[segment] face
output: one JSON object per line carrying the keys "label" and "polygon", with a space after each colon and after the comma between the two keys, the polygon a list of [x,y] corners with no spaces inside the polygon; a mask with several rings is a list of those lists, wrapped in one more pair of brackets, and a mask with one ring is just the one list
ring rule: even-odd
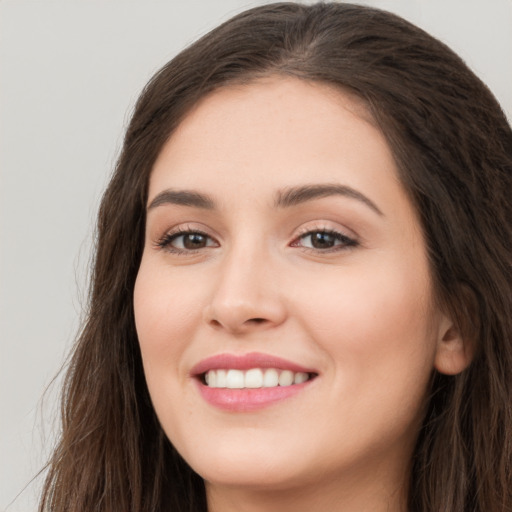
{"label": "face", "polygon": [[163,147],[150,178],[145,247],[135,289],[135,314],[146,379],[154,406],[164,431],[182,456],[210,485],[282,489],[315,485],[333,478],[354,481],[363,474],[374,479],[403,478],[423,413],[424,400],[446,318],[435,308],[425,246],[416,213],[398,179],[396,166],[385,139],[355,98],[326,86],[292,79],[270,78],[247,85],[225,87],[201,101]]}

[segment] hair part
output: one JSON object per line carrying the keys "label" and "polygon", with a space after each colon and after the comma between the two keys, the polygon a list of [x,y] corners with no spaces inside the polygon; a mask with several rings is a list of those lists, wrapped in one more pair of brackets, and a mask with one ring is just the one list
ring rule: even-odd
{"label": "hair part", "polygon": [[398,167],[401,180],[419,214],[428,250],[437,299],[465,338],[477,348],[470,368],[455,377],[434,373],[426,413],[412,462],[409,507],[416,512],[503,512],[512,510],[512,203],[510,199],[512,168],[512,131],[491,92],[449,48],[420,29],[394,15],[376,9],[341,3],[306,5],[282,3],[258,7],[233,17],[179,54],[150,80],[136,105],[117,166],[101,204],[97,229],[97,248],[87,321],[79,336],[64,386],[61,441],[51,461],[39,511],[122,510],[136,512],[163,510],[206,512],[206,501],[202,479],[191,470],[167,440],[156,418],[145,382],[135,328],[132,295],[143,250],[148,183],[151,170],[161,148],[193,106],[212,91],[234,84],[246,84],[263,76],[280,75],[331,85],[362,98],[389,143]]}

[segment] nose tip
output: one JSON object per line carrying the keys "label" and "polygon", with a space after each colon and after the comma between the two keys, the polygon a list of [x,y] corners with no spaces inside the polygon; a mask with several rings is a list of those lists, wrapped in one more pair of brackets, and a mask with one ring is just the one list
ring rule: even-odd
{"label": "nose tip", "polygon": [[233,334],[241,334],[257,330],[263,330],[278,325],[283,322],[286,316],[286,310],[282,294],[277,285],[276,278],[268,274],[270,270],[268,266],[258,272],[255,265],[242,267],[238,265],[226,265],[215,284],[209,304],[204,308],[204,320],[212,327],[216,329],[224,329]]}
{"label": "nose tip", "polygon": [[277,325],[282,321],[283,315],[276,309],[272,311],[268,309],[264,312],[260,311],[257,316],[251,304],[243,303],[233,304],[216,302],[205,309],[205,321],[212,327],[216,329],[223,329],[232,334],[241,334],[256,330],[265,329]]}

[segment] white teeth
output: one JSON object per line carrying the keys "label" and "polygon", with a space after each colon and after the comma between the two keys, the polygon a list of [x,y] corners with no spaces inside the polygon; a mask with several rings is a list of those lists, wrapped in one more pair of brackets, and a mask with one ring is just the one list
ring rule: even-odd
{"label": "white teeth", "polygon": [[281,386],[288,386],[305,382],[310,378],[309,374],[304,372],[293,372],[289,370],[279,370],[274,368],[266,369],[254,368],[246,371],[233,369],[225,370],[227,369],[210,370],[204,376],[207,386],[213,388],[227,388],[232,389],[272,387]]}
{"label": "white teeth", "polygon": [[275,387],[278,385],[279,381],[279,375],[277,370],[275,369],[269,369],[265,371],[265,372],[263,380],[263,387]]}
{"label": "white teeth", "polygon": [[[307,381],[309,377],[307,373],[303,372],[299,372],[295,374],[294,379],[294,384],[300,384]],[[218,381],[218,376],[217,378],[217,383]]]}
{"label": "white teeth", "polygon": [[288,370],[283,370],[285,371],[282,371],[279,377],[279,385],[282,386],[287,386],[292,385],[294,380],[294,373]]}
{"label": "white teeth", "polygon": [[257,368],[249,370],[245,373],[245,388],[258,388],[262,387],[263,383],[263,371]]}
{"label": "white teeth", "polygon": [[231,369],[227,371],[226,380],[226,387],[232,389],[237,389],[245,387],[244,378],[244,372],[240,370]]}
{"label": "white teeth", "polygon": [[216,378],[217,372],[213,371],[209,371],[205,376],[205,380],[208,386],[211,387],[217,387],[216,384]]}
{"label": "white teeth", "polygon": [[226,387],[226,378],[227,374],[226,370],[217,370],[216,373],[216,387],[217,387],[221,388]]}

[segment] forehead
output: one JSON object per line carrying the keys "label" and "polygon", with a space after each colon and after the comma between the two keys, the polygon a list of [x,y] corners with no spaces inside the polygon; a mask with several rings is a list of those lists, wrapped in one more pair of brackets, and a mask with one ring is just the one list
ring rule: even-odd
{"label": "forehead", "polygon": [[342,169],[354,169],[352,180],[365,177],[382,178],[382,170],[387,170],[392,176],[396,176],[396,165],[384,137],[373,121],[363,101],[354,95],[328,85],[303,81],[295,78],[269,77],[244,85],[234,85],[219,89],[202,99],[183,120],[164,146],[154,166],[150,186],[150,196],[156,187],[163,187],[166,180],[184,186],[196,185],[198,179],[216,186],[219,180],[230,181],[240,179],[258,182],[262,178],[286,185],[285,181],[292,179],[309,181],[313,179],[338,180]]}

